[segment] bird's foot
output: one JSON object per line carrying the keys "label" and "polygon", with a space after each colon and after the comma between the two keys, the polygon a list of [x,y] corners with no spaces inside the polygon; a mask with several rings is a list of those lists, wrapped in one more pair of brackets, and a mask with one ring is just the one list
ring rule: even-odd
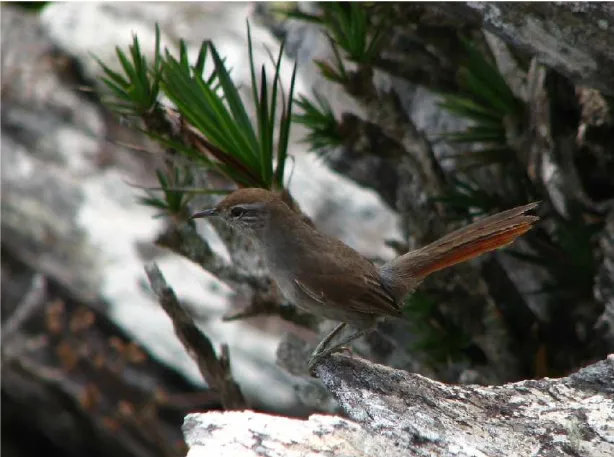
{"label": "bird's foot", "polygon": [[324,340],[318,345],[309,360],[307,365],[309,373],[313,375],[314,374],[313,370],[318,361],[331,354],[339,351],[345,348],[347,351],[346,345],[365,334],[366,330],[360,330],[344,338],[334,346],[327,348],[326,347],[330,341],[342,328],[345,324],[341,324]]}
{"label": "bird's foot", "polygon": [[318,352],[314,351],[309,360],[307,366],[309,373],[313,375],[314,374],[313,370],[316,364],[324,358],[334,353],[341,352],[346,352],[350,355],[352,355],[352,351],[350,347],[346,346],[336,346],[331,348],[323,350]]}

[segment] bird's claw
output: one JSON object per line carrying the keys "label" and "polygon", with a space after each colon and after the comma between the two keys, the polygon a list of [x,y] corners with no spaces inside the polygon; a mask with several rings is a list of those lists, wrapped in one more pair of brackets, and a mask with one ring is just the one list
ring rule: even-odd
{"label": "bird's claw", "polygon": [[350,355],[352,355],[352,351],[350,347],[346,346],[342,346],[340,347],[336,347],[325,350],[318,353],[314,352],[309,359],[307,365],[308,372],[312,375],[314,375],[314,369],[316,365],[321,359],[334,353],[341,352],[346,352]]}

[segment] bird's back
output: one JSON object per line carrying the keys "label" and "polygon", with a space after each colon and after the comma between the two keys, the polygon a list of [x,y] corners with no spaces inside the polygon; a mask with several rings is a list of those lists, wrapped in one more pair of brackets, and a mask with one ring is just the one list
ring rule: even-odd
{"label": "bird's back", "polygon": [[274,246],[265,257],[269,268],[285,295],[298,305],[316,314],[331,319],[346,322],[354,327],[363,328],[373,325],[374,316],[382,314],[396,316],[401,314],[393,297],[384,289],[378,268],[356,251],[341,241],[320,232],[296,218],[291,218],[290,224],[285,216],[283,224],[274,220],[270,221],[271,226],[267,232],[273,239],[267,240],[267,245]]}

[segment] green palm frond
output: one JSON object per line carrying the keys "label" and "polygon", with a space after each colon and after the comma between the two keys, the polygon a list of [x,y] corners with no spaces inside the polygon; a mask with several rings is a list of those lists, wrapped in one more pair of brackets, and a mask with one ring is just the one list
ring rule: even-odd
{"label": "green palm frond", "polygon": [[295,102],[301,111],[293,116],[293,120],[305,126],[309,131],[302,141],[310,145],[310,150],[323,153],[333,147],[342,145],[343,139],[339,131],[338,123],[332,110],[329,104],[319,93],[315,92],[313,101],[303,95]]}
{"label": "green palm frond", "polygon": [[94,57],[102,68],[104,73],[102,80],[110,91],[111,99],[108,104],[112,109],[122,115],[131,116],[143,116],[151,112],[155,107],[159,93],[161,75],[160,36],[159,28],[156,24],[154,59],[153,63],[150,67],[146,58],[141,51],[138,39],[135,35],[132,44],[126,53],[116,46],[116,55],[124,74],[122,74],[113,70],[98,59]]}

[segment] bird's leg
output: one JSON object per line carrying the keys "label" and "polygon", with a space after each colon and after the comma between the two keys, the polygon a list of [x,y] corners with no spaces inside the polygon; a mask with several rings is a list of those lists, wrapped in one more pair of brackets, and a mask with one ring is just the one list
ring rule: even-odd
{"label": "bird's leg", "polygon": [[336,327],[318,344],[314,350],[310,359],[310,365],[312,359],[318,355],[319,353],[323,352],[328,345],[335,336],[341,332],[347,325],[346,323],[341,323]]}
{"label": "bird's leg", "polygon": [[316,363],[322,358],[340,350],[344,346],[365,334],[367,330],[359,330],[346,337],[330,348],[326,348],[330,342],[347,324],[341,323],[317,346],[309,360],[308,365],[308,370],[311,372]]}

